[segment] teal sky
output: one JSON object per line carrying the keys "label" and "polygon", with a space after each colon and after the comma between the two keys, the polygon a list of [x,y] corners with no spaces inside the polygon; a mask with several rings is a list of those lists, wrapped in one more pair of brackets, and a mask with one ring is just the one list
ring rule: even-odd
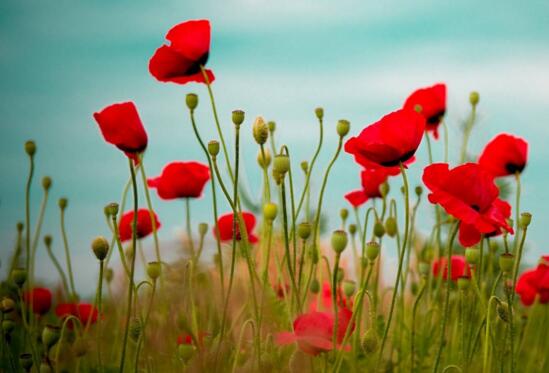
{"label": "teal sky", "polygon": [[[165,163],[174,160],[204,159],[192,135],[183,97],[189,92],[196,92],[201,100],[196,116],[205,139],[216,138],[204,85],[193,84],[182,86],[159,83],[148,74],[148,61],[170,27],[187,19],[206,18],[212,22],[212,44],[209,65],[216,74],[214,90],[227,137],[230,133],[230,112],[237,107],[246,111],[248,127],[258,114],[278,122],[277,143],[290,145],[294,167],[312,155],[318,136],[313,110],[317,105],[325,107],[327,138],[317,171],[323,171],[336,148],[335,122],[342,117],[351,120],[353,134],[382,115],[399,107],[411,90],[441,81],[448,83],[448,124],[454,157],[460,142],[459,122],[468,115],[468,95],[471,90],[480,91],[479,122],[471,141],[471,153],[477,153],[488,140],[501,131],[510,132],[525,137],[530,143],[530,160],[523,176],[522,207],[535,215],[529,235],[528,261],[534,262],[541,253],[547,253],[544,230],[549,220],[549,198],[547,192],[549,161],[549,3],[545,1],[490,1],[486,2],[394,1],[377,2],[355,1],[260,1],[256,0],[212,1],[26,1],[4,0],[0,3],[0,105],[2,133],[0,137],[0,220],[1,258],[4,265],[13,245],[16,222],[24,218],[24,185],[28,166],[22,143],[33,138],[38,144],[36,176],[51,175],[54,181],[43,232],[53,234],[56,253],[61,253],[56,201],[61,195],[69,198],[68,220],[69,238],[78,272],[77,286],[88,291],[94,286],[96,267],[88,245],[94,236],[108,233],[102,210],[105,203],[118,200],[127,175],[126,159],[115,148],[104,143],[91,114],[112,102],[135,100],[150,137],[146,163],[148,175],[157,175]],[[338,161],[331,177],[325,211],[337,211],[345,205],[342,194],[359,186],[358,168],[345,153]],[[161,236],[165,252],[176,251],[173,244],[184,217],[183,203],[162,201],[153,199],[163,225]],[[249,188],[257,192],[261,177],[255,166],[256,147],[245,125],[243,151]],[[207,198],[192,203],[196,223],[209,220],[209,202]],[[50,283],[56,277],[40,246],[38,271]],[[410,168],[412,180],[417,183],[426,159],[424,146],[418,152],[418,162]],[[41,188],[33,188],[33,219],[37,214]],[[423,229],[431,222],[430,206],[421,217]],[[434,158],[441,160],[442,148],[437,143]],[[330,216],[330,227],[335,228],[338,216]],[[318,190],[318,175],[313,187]]]}

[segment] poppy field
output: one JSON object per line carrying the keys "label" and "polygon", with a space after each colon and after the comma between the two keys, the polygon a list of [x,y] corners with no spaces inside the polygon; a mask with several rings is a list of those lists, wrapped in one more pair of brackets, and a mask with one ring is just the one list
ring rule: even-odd
{"label": "poppy field", "polygon": [[[87,266],[98,268],[95,294],[86,297],[74,286],[77,275],[66,230],[65,215],[70,206],[66,197],[56,201],[62,242],[55,242],[42,228],[52,180],[48,175],[38,180],[34,161],[41,156],[39,141],[27,140],[22,155],[28,158],[25,192],[24,219],[16,224],[15,237],[0,288],[1,334],[0,371],[13,372],[525,372],[549,372],[549,254],[530,264],[524,261],[529,226],[535,219],[530,212],[521,210],[521,178],[528,165],[529,141],[509,133],[495,133],[479,154],[471,154],[469,140],[474,132],[481,96],[475,90],[466,98],[469,110],[459,138],[449,136],[447,118],[447,85],[443,82],[415,89],[401,104],[372,123],[325,122],[323,107],[310,110],[318,142],[307,160],[291,158],[291,147],[277,137],[277,124],[261,117],[249,118],[244,111],[218,112],[215,100],[223,100],[223,92],[215,92],[215,75],[208,65],[212,27],[208,20],[188,20],[173,26],[147,63],[152,80],[186,89],[186,117],[177,136],[193,138],[202,151],[201,159],[174,160],[155,172],[147,168],[148,132],[133,101],[116,102],[102,108],[90,108],[90,117],[108,149],[114,149],[127,166],[117,171],[128,175],[113,201],[96,201],[110,235],[98,236],[89,243]],[[154,209],[157,203],[181,203],[185,208],[180,223],[185,232],[179,244],[183,257],[167,261],[162,216]],[[359,188],[343,195],[339,212],[326,208],[327,200],[334,198],[329,185],[338,182],[330,174],[341,162],[353,162]],[[247,175],[262,181],[256,208],[242,187],[243,158],[242,132],[252,133],[258,166]],[[57,276],[56,284],[43,285],[35,260],[38,249],[47,252]],[[425,226],[417,214],[421,203],[433,214],[432,226]],[[191,206],[198,204],[209,213],[206,222],[193,219]],[[38,183],[42,187],[41,205],[31,204],[31,187]],[[208,119],[196,116],[198,104],[212,109]],[[214,140],[201,134],[208,125],[216,130]],[[338,224],[338,230],[325,230],[325,218]],[[408,173],[421,174],[420,183],[412,185]],[[326,137],[337,139],[337,148],[326,148]],[[142,246],[153,247],[154,258],[147,259]],[[442,145],[441,156],[431,150],[435,141]],[[320,152],[330,154],[328,163],[319,162]],[[417,152],[428,154],[427,162],[419,162]],[[388,268],[391,257],[397,265]]]}

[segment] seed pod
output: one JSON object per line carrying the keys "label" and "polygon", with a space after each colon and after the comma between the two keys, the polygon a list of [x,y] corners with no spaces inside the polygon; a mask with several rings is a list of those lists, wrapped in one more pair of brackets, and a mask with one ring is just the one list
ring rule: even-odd
{"label": "seed pod", "polygon": [[103,261],[106,257],[108,253],[109,249],[109,243],[106,238],[102,236],[97,236],[93,241],[91,247],[92,245],[92,250],[97,258],[98,260]]}
{"label": "seed pod", "polygon": [[26,372],[30,372],[32,368],[33,364],[33,359],[32,354],[28,353],[24,353],[19,356],[19,361],[21,366],[25,371]]}
{"label": "seed pod", "polygon": [[501,270],[508,273],[512,271],[513,270],[514,262],[514,255],[510,253],[504,253],[500,255],[499,260],[499,265]]}
{"label": "seed pod", "polygon": [[282,175],[289,171],[290,167],[290,161],[288,156],[283,154],[279,154],[274,157],[273,168],[275,171]]}
{"label": "seed pod", "polygon": [[147,274],[150,278],[154,280],[158,278],[160,276],[161,272],[161,263],[157,261],[153,262],[149,262],[147,265],[147,269],[146,267]]}
{"label": "seed pod", "polygon": [[336,129],[339,136],[342,137],[346,136],[349,133],[350,129],[350,122],[346,120],[343,119],[338,121]]}
{"label": "seed pod", "polygon": [[42,342],[46,348],[47,349],[51,348],[58,341],[60,337],[60,327],[53,325],[49,324],[44,327],[44,328],[42,332]]}
{"label": "seed pod", "polygon": [[470,93],[469,100],[471,104],[471,105],[476,106],[479,102],[480,96],[479,98],[479,93],[475,91],[473,91]]}
{"label": "seed pod", "polygon": [[306,222],[303,222],[298,225],[297,230],[298,236],[303,240],[307,240],[309,237],[311,233],[312,228],[311,224]]}
{"label": "seed pod", "polygon": [[44,176],[42,179],[42,186],[45,191],[49,190],[52,184],[52,180],[51,177],[47,176]]}
{"label": "seed pod", "polygon": [[383,223],[380,221],[376,221],[375,225],[374,226],[374,235],[379,238],[383,237],[383,236],[385,233],[385,229]]}
{"label": "seed pod", "polygon": [[348,228],[350,234],[353,236],[356,234],[357,230],[357,226],[354,224],[350,224]]}
{"label": "seed pod", "polygon": [[277,205],[273,203],[265,203],[263,207],[263,212],[264,218],[268,221],[273,222],[277,215]]}
{"label": "seed pod", "polygon": [[264,149],[262,153],[261,149],[258,153],[257,160],[259,166],[263,169],[265,169],[269,167],[271,163],[271,157],[270,153],[268,149]]}
{"label": "seed pod", "polygon": [[208,224],[204,222],[200,223],[199,222],[198,229],[199,233],[202,237],[203,236],[207,233],[208,229]]}
{"label": "seed pod", "polygon": [[193,345],[189,344],[182,344],[178,345],[178,357],[186,363],[191,360],[195,353],[195,348]]}
{"label": "seed pod", "polygon": [[479,254],[480,256],[479,249],[471,247],[468,248],[466,248],[465,252],[465,256],[467,263],[472,264],[477,264],[479,260]]}
{"label": "seed pod", "polygon": [[25,282],[27,278],[27,271],[23,268],[16,268],[12,271],[11,276],[11,278],[14,283],[19,287],[21,288],[22,286]]}
{"label": "seed pod", "polygon": [[337,230],[333,232],[331,240],[332,249],[338,254],[342,253],[345,249],[347,245],[348,241],[347,233],[345,231],[341,230]]}
{"label": "seed pod", "polygon": [[234,124],[238,126],[242,124],[245,118],[245,114],[244,111],[240,110],[234,110],[232,113],[232,120]]}
{"label": "seed pod", "polygon": [[322,120],[324,115],[324,111],[322,107],[317,107],[315,110],[315,114],[318,119],[321,120]]}
{"label": "seed pod", "polygon": [[58,200],[58,205],[61,210],[65,210],[68,205],[68,199],[64,197],[63,197]]}
{"label": "seed pod", "polygon": [[372,261],[376,260],[379,254],[380,248],[379,243],[373,241],[366,244],[366,255],[369,260]]}
{"label": "seed pod", "polygon": [[459,289],[463,291],[465,291],[469,289],[470,285],[470,277],[466,276],[462,276],[457,279],[457,284]]}
{"label": "seed pod", "polygon": [[385,232],[391,237],[395,237],[397,229],[396,219],[393,217],[391,216],[387,218],[385,222]]}
{"label": "seed pod", "polygon": [[521,228],[525,229],[529,226],[531,222],[532,216],[531,214],[527,212],[524,212],[520,214],[519,224]]}
{"label": "seed pod", "polygon": [[198,97],[197,95],[193,93],[190,93],[186,95],[186,104],[188,108],[192,111],[197,107],[198,103]]}
{"label": "seed pod", "polygon": [[208,142],[208,150],[209,154],[213,157],[216,157],[219,153],[220,149],[220,145],[218,141],[214,140]]}
{"label": "seed pod", "polygon": [[105,208],[105,212],[106,211],[108,215],[113,216],[117,216],[117,215],[119,211],[119,207],[118,203],[114,202],[111,202],[113,203],[109,203]]}
{"label": "seed pod", "polygon": [[353,281],[344,281],[343,286],[343,291],[346,297],[350,297],[355,293],[356,287],[356,283]]}

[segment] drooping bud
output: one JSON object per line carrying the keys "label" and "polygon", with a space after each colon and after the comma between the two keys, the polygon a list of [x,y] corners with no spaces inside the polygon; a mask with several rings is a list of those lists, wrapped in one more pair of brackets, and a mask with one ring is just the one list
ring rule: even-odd
{"label": "drooping bud", "polygon": [[52,180],[51,177],[47,176],[44,176],[42,179],[42,186],[45,191],[49,190],[52,184]]}
{"label": "drooping bud", "polygon": [[19,356],[19,361],[21,366],[24,370],[26,372],[31,372],[33,364],[33,359],[32,354],[28,353],[24,353]]}
{"label": "drooping bud", "polygon": [[269,132],[268,126],[267,125],[264,120],[261,116],[260,116],[256,118],[252,128],[253,132],[253,136],[256,142],[260,145],[265,144],[268,138]]}
{"label": "drooping bud", "polygon": [[220,149],[220,145],[218,141],[216,140],[212,140],[208,142],[208,151],[209,153],[212,157],[216,157],[219,153]]}
{"label": "drooping bud", "polygon": [[311,293],[316,294],[320,291],[320,284],[317,278],[313,278],[315,279],[312,279],[309,289],[310,289]]}
{"label": "drooping bud", "polygon": [[191,360],[195,353],[195,348],[193,345],[189,344],[182,344],[178,345],[178,355],[180,359],[186,363]]}
{"label": "drooping bud", "polygon": [[499,263],[500,269],[504,272],[509,273],[513,270],[514,262],[514,255],[510,253],[504,253],[500,255],[499,259]]}
{"label": "drooping bud", "polygon": [[199,222],[198,229],[200,236],[205,236],[208,230],[208,224],[204,222],[200,223]]}
{"label": "drooping bud", "polygon": [[377,350],[378,346],[378,338],[374,328],[369,328],[371,329],[367,330],[363,337],[361,341],[361,344],[362,348],[366,354],[371,354],[375,352]]}
{"label": "drooping bud", "polygon": [[531,223],[532,215],[531,214],[527,212],[524,212],[520,214],[519,224],[522,229],[526,229],[530,224]]}
{"label": "drooping bud", "polygon": [[153,261],[155,262],[148,262],[146,270],[147,274],[151,279],[155,280],[160,276],[161,272],[161,263],[157,261]]}
{"label": "drooping bud", "polygon": [[391,216],[386,219],[384,229],[385,227],[385,232],[391,237],[395,237],[395,236],[397,232],[397,226],[396,219],[393,217]]}
{"label": "drooping bud", "polygon": [[376,260],[379,254],[380,248],[379,244],[374,241],[372,241],[366,244],[366,255],[369,260],[372,261]]}
{"label": "drooping bud", "polygon": [[415,192],[416,196],[420,197],[422,195],[423,191],[423,190],[422,186],[419,185],[415,187]]}
{"label": "drooping bud", "polygon": [[186,104],[188,108],[192,111],[197,107],[198,103],[198,97],[197,95],[193,93],[190,93],[186,95]]}
{"label": "drooping bud", "polygon": [[142,329],[140,321],[138,318],[133,318],[130,322],[130,329],[129,331],[130,337],[134,342],[138,341],[141,334]]}
{"label": "drooping bud", "polygon": [[105,208],[105,211],[109,213],[107,214],[111,216],[117,216],[117,215],[119,211],[119,207],[118,203],[114,202],[110,202]]}
{"label": "drooping bud", "polygon": [[25,282],[27,278],[27,273],[26,269],[22,268],[14,268],[11,274],[11,278],[14,283],[19,287],[21,288]]}
{"label": "drooping bud", "polygon": [[307,161],[302,161],[300,164],[302,170],[306,175],[308,172],[309,165]]}
{"label": "drooping bud", "polygon": [[350,122],[342,119],[343,120],[339,120],[336,127],[337,132],[340,137],[344,137],[349,133],[350,127]]}
{"label": "drooping bud", "polygon": [[53,325],[49,324],[44,327],[44,328],[42,332],[42,342],[46,348],[47,349],[51,348],[59,339],[60,335],[60,327]]}
{"label": "drooping bud", "polygon": [[288,156],[283,154],[279,154],[274,157],[273,165],[273,169],[277,172],[282,175],[289,171],[290,167],[290,161]]}
{"label": "drooping bud", "polygon": [[348,217],[349,213],[349,212],[346,208],[342,208],[340,211],[340,216],[343,222],[345,222]]}
{"label": "drooping bud", "polygon": [[232,113],[232,119],[233,123],[237,126],[240,126],[243,122],[245,118],[245,114],[244,111],[240,110],[234,110]]}
{"label": "drooping bud", "polygon": [[273,203],[268,202],[270,203],[265,203],[263,207],[263,214],[265,219],[270,222],[274,221],[277,215],[277,210],[278,212],[277,205]]}
{"label": "drooping bud", "polygon": [[389,186],[388,182],[383,182],[379,187],[380,194],[382,198],[385,198],[388,194],[390,190],[390,186]]}
{"label": "drooping bud", "polygon": [[458,278],[457,283],[459,289],[463,291],[467,290],[469,289],[471,280],[469,276],[462,276]]}
{"label": "drooping bud", "polygon": [[64,197],[63,197],[58,200],[58,205],[61,210],[67,209],[66,208],[68,204],[68,199]]}
{"label": "drooping bud", "polygon": [[472,264],[477,264],[479,260],[480,252],[479,254],[479,249],[473,247],[469,247],[465,249],[465,258],[467,263]]}
{"label": "drooping bud", "polygon": [[331,241],[332,249],[338,254],[342,253],[345,249],[347,245],[348,241],[347,233],[345,231],[341,230],[337,230],[332,233]]}
{"label": "drooping bud", "polygon": [[379,238],[383,237],[383,236],[385,233],[385,228],[382,222],[378,220],[378,221],[375,222],[374,227],[374,235]]}
{"label": "drooping bud", "polygon": [[344,281],[343,286],[343,291],[346,297],[350,297],[355,293],[356,287],[356,283],[353,281]]}
{"label": "drooping bud", "polygon": [[311,234],[312,228],[311,224],[307,222],[303,222],[298,225],[297,230],[298,236],[303,240],[307,240]]}
{"label": "drooping bud", "polygon": [[97,258],[97,259],[101,261],[105,259],[108,253],[109,249],[109,243],[108,241],[105,237],[101,236],[97,236],[92,242],[92,250]]}
{"label": "drooping bud", "polygon": [[45,235],[44,238],[44,243],[47,248],[50,248],[52,243],[52,239],[53,240],[51,235]]}
{"label": "drooping bud", "polygon": [[470,93],[469,100],[471,104],[471,105],[476,106],[478,104],[479,100],[479,93],[477,91],[473,91]]}
{"label": "drooping bud", "polygon": [[320,120],[322,120],[324,115],[324,111],[322,107],[318,107],[316,108],[315,109],[315,113],[316,117]]}
{"label": "drooping bud", "polygon": [[257,160],[258,163],[261,168],[264,169],[269,167],[271,163],[271,157],[270,153],[267,149],[263,149],[263,151],[260,150],[258,153]]}
{"label": "drooping bud", "polygon": [[36,145],[34,141],[30,140],[26,142],[24,148],[25,148],[25,152],[31,157],[33,157],[36,152]]}
{"label": "drooping bud", "polygon": [[22,232],[24,228],[24,224],[22,222],[18,222],[16,225],[16,228],[19,233],[21,233]]}
{"label": "drooping bud", "polygon": [[357,230],[357,226],[354,224],[350,224],[348,228],[350,234],[353,236],[356,234]]}

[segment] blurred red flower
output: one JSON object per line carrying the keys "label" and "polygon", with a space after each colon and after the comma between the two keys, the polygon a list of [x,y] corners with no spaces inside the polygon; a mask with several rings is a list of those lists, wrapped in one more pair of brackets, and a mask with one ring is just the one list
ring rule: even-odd
{"label": "blurred red flower", "polygon": [[31,290],[23,293],[23,300],[29,307],[32,299],[32,312],[39,315],[44,315],[50,310],[52,302],[52,294],[50,290],[46,288],[34,288]]}
{"label": "blurred red flower", "polygon": [[549,303],[549,256],[543,256],[540,262],[536,268],[528,270],[522,273],[517,282],[515,289],[516,293],[520,295],[521,301],[525,306],[529,306],[533,304],[537,296],[539,295],[539,302],[543,304]]}
{"label": "blurred red flower", "polygon": [[147,148],[148,138],[134,103],[132,102],[125,102],[121,103],[116,103],[106,107],[102,110],[93,114],[94,118],[98,124],[105,141],[114,145],[125,153],[130,158],[137,160],[137,154],[142,152]]}
{"label": "blurred red flower", "polygon": [[345,151],[355,156],[355,159],[363,157],[368,161],[383,167],[393,167],[405,162],[413,157],[421,142],[426,125],[425,118],[414,110],[402,109],[393,112],[385,116],[378,121],[366,127],[357,137],[353,137],[348,140],[345,145]]}
{"label": "blurred red flower", "polygon": [[162,171],[161,175],[155,178],[148,179],[147,183],[149,187],[156,188],[159,197],[163,199],[190,198],[196,198],[200,197],[205,185],[210,178],[210,174],[208,166],[194,161],[188,162],[172,162],[166,165]]}
{"label": "blurred red flower", "polygon": [[[464,257],[459,255],[453,255],[451,259],[451,280],[454,281],[463,276],[470,276],[470,269]],[[447,258],[443,257],[438,260],[434,261],[432,269],[434,277],[439,277],[442,269],[442,277],[445,281],[448,275],[448,271]]]}
{"label": "blurred red flower", "polygon": [[[58,305],[55,310],[56,315],[62,320],[68,316],[73,316],[78,318],[84,327],[88,323],[88,319],[90,324],[94,324],[97,320],[99,316],[98,310],[92,304],[84,303],[75,304],[73,303],[64,303]],[[68,322],[68,327],[72,329],[72,323]]]}
{"label": "blurred red flower", "polygon": [[[138,210],[137,215],[137,238],[141,238],[145,237],[153,232],[153,228],[150,214],[149,210],[143,208]],[[119,225],[119,230],[120,240],[123,242],[132,239],[132,231],[134,212],[132,210],[123,214],[120,220]],[[162,226],[156,214],[153,212],[154,219],[156,223],[156,231]]]}
{"label": "blurred red flower", "polygon": [[[310,304],[309,309],[311,312],[316,311],[324,311],[333,312],[332,287],[329,281],[323,282],[321,291],[319,295],[320,299],[319,303],[317,299],[312,300]],[[340,286],[336,290],[336,301],[339,308],[345,308],[350,309],[352,306],[352,302],[345,297]]]}
{"label": "blurred red flower", "polygon": [[403,107],[406,109],[415,110],[416,105],[422,106],[420,114],[424,116],[426,120],[426,131],[432,132],[435,139],[439,138],[438,129],[439,125],[446,111],[446,84],[441,83],[428,87],[419,89],[413,92],[406,100]]}
{"label": "blurred red flower", "polygon": [[[228,213],[218,218],[217,226],[219,227],[219,236],[221,241],[229,241],[233,239],[233,222],[234,217],[233,213]],[[254,243],[258,242],[258,238],[253,234],[253,229],[256,223],[256,217],[251,213],[247,212],[243,212],[242,215],[245,224],[249,242]],[[236,228],[236,238],[239,242],[241,240],[240,229],[237,221]],[[213,233],[214,237],[218,236],[217,235],[216,229],[214,226]]]}
{"label": "blurred red flower", "polygon": [[447,163],[437,163],[426,167],[423,174],[423,182],[432,191],[428,196],[430,203],[439,204],[451,215],[461,221],[460,225],[459,240],[462,245],[468,247],[480,242],[481,234],[496,234],[504,229],[513,234],[513,230],[506,220],[510,215],[511,209],[508,203],[498,198],[499,192],[490,174],[477,164],[467,163],[456,167],[450,170]]}
{"label": "blurred red flower", "polygon": [[364,169],[361,173],[361,181],[362,189],[353,191],[348,193],[343,197],[354,207],[358,207],[372,198],[381,198],[380,187],[388,178],[389,174],[385,168]]}
{"label": "blurred red flower", "polygon": [[503,133],[498,135],[494,138],[486,145],[479,158],[478,163],[485,169],[495,177],[511,175],[522,172],[526,165],[528,153],[528,144],[524,139],[508,134]]}
{"label": "blurred red flower", "polygon": [[[201,66],[205,65],[209,57],[210,41],[210,24],[208,20],[191,20],[179,24],[171,28],[167,33],[166,38],[170,43],[169,45],[163,45],[156,50],[149,63],[149,71],[156,79],[162,82],[172,82],[180,84],[191,82],[205,83],[204,77],[201,71]],[[212,70],[206,70],[209,82],[213,82],[215,78]]]}

